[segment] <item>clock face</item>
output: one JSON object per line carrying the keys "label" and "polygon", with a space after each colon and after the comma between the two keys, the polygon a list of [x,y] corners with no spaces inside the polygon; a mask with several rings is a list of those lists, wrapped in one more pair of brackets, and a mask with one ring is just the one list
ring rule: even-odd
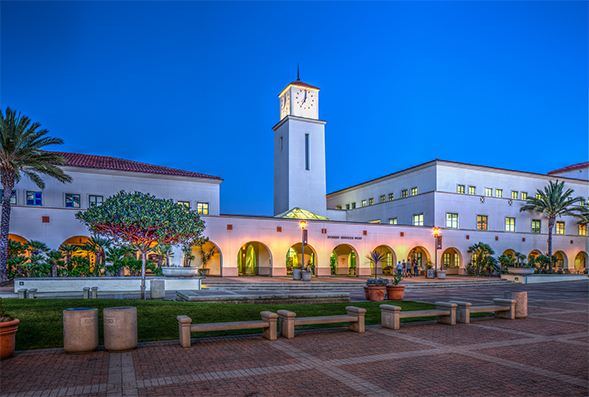
{"label": "clock face", "polygon": [[288,115],[290,110],[290,95],[287,93],[280,98],[280,105],[281,119]]}
{"label": "clock face", "polygon": [[315,96],[313,92],[305,89],[298,89],[295,94],[295,100],[297,105],[302,109],[310,109],[314,106]]}

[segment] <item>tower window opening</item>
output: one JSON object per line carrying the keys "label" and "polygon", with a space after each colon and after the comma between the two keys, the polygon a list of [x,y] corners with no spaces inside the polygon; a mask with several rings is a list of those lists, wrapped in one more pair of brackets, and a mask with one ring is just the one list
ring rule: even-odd
{"label": "tower window opening", "polygon": [[305,170],[310,170],[309,148],[309,134],[305,134]]}

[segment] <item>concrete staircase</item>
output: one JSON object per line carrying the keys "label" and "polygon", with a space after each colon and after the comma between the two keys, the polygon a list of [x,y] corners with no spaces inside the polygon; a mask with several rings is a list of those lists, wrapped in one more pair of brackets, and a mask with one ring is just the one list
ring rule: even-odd
{"label": "concrete staircase", "polygon": [[[264,283],[236,282],[217,281],[209,283],[204,279],[202,285],[202,290],[226,290],[235,291],[240,290],[263,291],[354,291],[364,290],[365,282],[322,282],[315,279],[309,282],[298,281],[296,282],[268,282]],[[513,283],[505,280],[495,279],[490,280],[447,281],[432,281],[400,283],[405,285],[406,289],[461,288],[488,287],[512,285]]]}

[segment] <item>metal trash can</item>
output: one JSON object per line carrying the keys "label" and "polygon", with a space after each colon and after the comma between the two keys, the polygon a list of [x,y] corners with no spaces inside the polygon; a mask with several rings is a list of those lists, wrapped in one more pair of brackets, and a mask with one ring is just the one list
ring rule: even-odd
{"label": "metal trash can", "polygon": [[64,350],[68,353],[76,354],[94,351],[98,346],[99,342],[98,309],[94,308],[72,308],[63,310],[63,326]]}
{"label": "metal trash can", "polygon": [[103,309],[104,339],[104,346],[106,350],[113,351],[124,351],[134,349],[137,345],[138,340],[137,333],[137,311],[136,307],[112,307]]}

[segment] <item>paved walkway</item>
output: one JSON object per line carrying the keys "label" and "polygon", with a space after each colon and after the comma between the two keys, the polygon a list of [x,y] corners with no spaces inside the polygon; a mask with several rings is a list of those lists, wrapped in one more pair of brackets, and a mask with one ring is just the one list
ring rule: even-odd
{"label": "paved walkway", "polygon": [[268,341],[259,336],[220,337],[198,339],[191,348],[184,349],[175,341],[145,343],[132,352],[111,353],[101,350],[86,355],[69,355],[58,349],[21,352],[2,363],[0,396],[162,396],[469,396],[589,396],[589,295],[587,282],[565,282],[545,284],[482,288],[438,289],[408,291],[406,299],[433,301],[454,298],[476,302],[503,295],[504,290],[528,290],[529,318],[522,320],[504,320],[489,318],[475,318],[470,325],[445,326],[434,323],[403,323],[400,330],[394,331],[372,325],[365,334],[357,334],[338,329],[298,332],[293,340]]}

